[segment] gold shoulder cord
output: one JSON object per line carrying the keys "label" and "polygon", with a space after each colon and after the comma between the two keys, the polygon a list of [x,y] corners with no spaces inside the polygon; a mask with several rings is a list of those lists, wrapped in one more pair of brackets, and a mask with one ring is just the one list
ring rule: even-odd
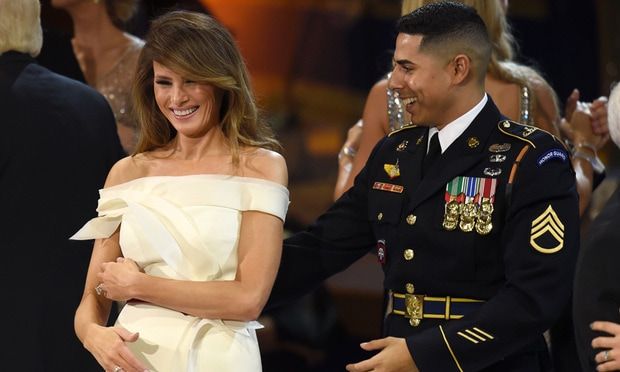
{"label": "gold shoulder cord", "polygon": [[387,136],[389,137],[396,133],[397,133],[404,130],[415,128],[419,127],[416,125],[410,124],[412,125],[406,125],[398,129],[391,131]]}
{"label": "gold shoulder cord", "polygon": [[529,150],[530,146],[526,144],[520,151],[515,161],[512,166],[510,173],[509,179],[506,188],[506,193],[505,191],[507,201],[507,205],[506,210],[507,212],[509,205],[510,207],[511,199],[513,182],[517,172],[518,167],[522,159],[525,155],[525,153]]}

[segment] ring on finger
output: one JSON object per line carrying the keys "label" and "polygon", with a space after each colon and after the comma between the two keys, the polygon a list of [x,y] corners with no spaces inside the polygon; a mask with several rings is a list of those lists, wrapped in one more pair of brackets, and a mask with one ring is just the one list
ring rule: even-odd
{"label": "ring on finger", "polygon": [[119,366],[115,366],[113,372],[123,372],[124,370],[123,368]]}
{"label": "ring on finger", "polygon": [[95,288],[97,295],[101,295],[104,294],[105,290],[103,286],[103,283],[99,283]]}
{"label": "ring on finger", "polygon": [[605,350],[603,353],[603,362],[607,362],[609,359],[609,350]]}

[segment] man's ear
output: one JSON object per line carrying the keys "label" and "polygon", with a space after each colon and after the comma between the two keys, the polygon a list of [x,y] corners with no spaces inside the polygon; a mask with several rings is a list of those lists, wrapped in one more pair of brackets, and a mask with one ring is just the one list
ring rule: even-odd
{"label": "man's ear", "polygon": [[450,72],[453,77],[453,84],[461,84],[469,78],[472,73],[471,71],[472,67],[471,59],[467,55],[463,54],[459,54],[455,56],[450,64]]}

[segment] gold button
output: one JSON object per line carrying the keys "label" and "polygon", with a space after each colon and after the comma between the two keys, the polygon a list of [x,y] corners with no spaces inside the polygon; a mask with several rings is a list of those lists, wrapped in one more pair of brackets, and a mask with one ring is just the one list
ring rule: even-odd
{"label": "gold button", "polygon": [[406,285],[406,289],[407,293],[412,294],[414,293],[414,289],[415,289],[414,285],[411,283],[407,283]]}
{"label": "gold button", "polygon": [[383,216],[383,214],[381,211],[377,216],[377,218],[379,221],[382,220]]}
{"label": "gold button", "polygon": [[414,225],[416,223],[417,217],[416,215],[410,214],[406,217],[407,224],[408,223],[410,225]]}
{"label": "gold button", "polygon": [[406,249],[404,252],[404,256],[405,260],[410,260],[414,258],[414,251],[411,249]]}

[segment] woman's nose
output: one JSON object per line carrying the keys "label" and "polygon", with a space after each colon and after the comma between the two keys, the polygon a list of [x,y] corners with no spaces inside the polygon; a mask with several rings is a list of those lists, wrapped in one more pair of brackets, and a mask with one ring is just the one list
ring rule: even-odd
{"label": "woman's nose", "polygon": [[185,91],[182,87],[173,87],[172,95],[171,99],[173,104],[175,105],[179,105],[187,101],[188,97]]}

